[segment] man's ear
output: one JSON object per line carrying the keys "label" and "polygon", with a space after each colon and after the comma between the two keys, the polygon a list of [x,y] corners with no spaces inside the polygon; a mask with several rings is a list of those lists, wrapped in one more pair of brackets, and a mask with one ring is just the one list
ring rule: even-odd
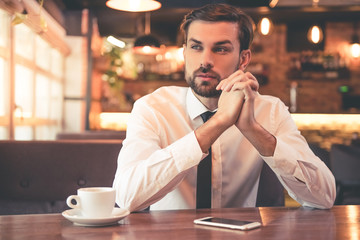
{"label": "man's ear", "polygon": [[185,60],[186,55],[185,51],[186,47],[186,44],[184,42],[183,47],[183,54]]}
{"label": "man's ear", "polygon": [[240,54],[239,69],[243,71],[244,71],[250,62],[251,58],[251,50],[249,49],[245,49],[247,50],[242,50]]}

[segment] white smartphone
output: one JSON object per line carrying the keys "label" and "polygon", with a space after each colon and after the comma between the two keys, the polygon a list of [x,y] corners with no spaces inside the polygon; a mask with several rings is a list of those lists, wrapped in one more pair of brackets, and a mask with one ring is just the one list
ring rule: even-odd
{"label": "white smartphone", "polygon": [[228,219],[213,217],[207,217],[203,218],[194,220],[194,223],[203,225],[219,227],[234,229],[241,230],[248,230],[260,227],[262,223],[258,222],[242,221],[238,220]]}

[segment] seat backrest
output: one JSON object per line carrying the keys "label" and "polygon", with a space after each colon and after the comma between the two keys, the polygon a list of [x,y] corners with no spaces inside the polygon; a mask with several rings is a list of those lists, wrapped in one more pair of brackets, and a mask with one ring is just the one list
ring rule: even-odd
{"label": "seat backrest", "polygon": [[352,183],[360,184],[360,176],[359,172],[360,168],[360,147],[356,146],[351,146],[339,144],[333,144],[331,148],[330,154],[330,158],[331,168],[335,178],[337,182],[344,184],[354,184]]}
{"label": "seat backrest", "polygon": [[260,175],[260,177],[257,197],[256,204],[257,207],[278,206],[284,206],[285,202],[284,195],[284,189],[282,185],[278,179],[276,175],[266,163],[264,161],[263,166]]}
{"label": "seat backrest", "polygon": [[330,158],[330,152],[327,150],[315,144],[309,144],[310,149],[312,150],[314,154],[320,158],[326,165],[329,169],[331,169]]}
{"label": "seat backrest", "polygon": [[[0,204],[0,214],[11,214],[11,209],[4,209],[11,202],[18,202],[22,205],[31,207],[31,203],[36,204],[45,202],[50,203],[50,207],[60,200],[63,204],[68,195],[76,194],[78,188],[84,187],[103,186],[112,186],[117,164],[117,157],[122,145],[122,140],[82,141],[77,140],[75,141],[0,141]],[[23,210],[27,213],[34,213],[30,210]],[[22,213],[17,211],[13,208],[13,213]],[[46,211],[53,212],[50,210],[43,210]]]}
{"label": "seat backrest", "polygon": [[90,131],[76,132],[61,132],[57,133],[56,138],[58,140],[83,140],[110,139],[117,139],[121,140],[125,139],[126,135],[126,131],[121,131],[101,130],[96,131],[92,130],[88,130]]}

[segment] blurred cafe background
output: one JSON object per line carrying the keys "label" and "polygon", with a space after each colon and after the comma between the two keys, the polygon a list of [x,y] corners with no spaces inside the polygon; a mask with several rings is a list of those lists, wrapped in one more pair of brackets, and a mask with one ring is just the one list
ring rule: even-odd
{"label": "blurred cafe background", "polygon": [[[179,29],[183,16],[192,9],[208,3],[227,3],[241,7],[254,18],[255,38],[251,49],[253,53],[252,61],[247,70],[256,75],[261,85],[259,93],[277,96],[288,106],[300,130],[310,144],[324,160],[328,161],[331,148],[334,144],[349,145],[356,144],[360,130],[360,0],[167,0],[152,1],[148,9],[146,4],[138,0],[0,0],[0,140],[52,140],[74,138],[124,138],[128,116],[135,100],[161,86],[170,85],[186,86],[184,79],[182,50],[183,36]],[[116,7],[126,7],[121,10]]]}

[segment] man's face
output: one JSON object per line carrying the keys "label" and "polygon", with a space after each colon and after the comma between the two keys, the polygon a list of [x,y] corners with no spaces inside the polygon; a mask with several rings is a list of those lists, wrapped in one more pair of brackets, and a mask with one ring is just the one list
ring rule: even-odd
{"label": "man's face", "polygon": [[188,31],[187,42],[184,47],[185,69],[185,78],[187,82],[196,94],[205,97],[219,97],[221,92],[215,89],[220,81],[239,69],[240,65],[240,44],[238,38],[238,26],[236,23],[224,22],[209,22],[197,20],[190,24]]}

